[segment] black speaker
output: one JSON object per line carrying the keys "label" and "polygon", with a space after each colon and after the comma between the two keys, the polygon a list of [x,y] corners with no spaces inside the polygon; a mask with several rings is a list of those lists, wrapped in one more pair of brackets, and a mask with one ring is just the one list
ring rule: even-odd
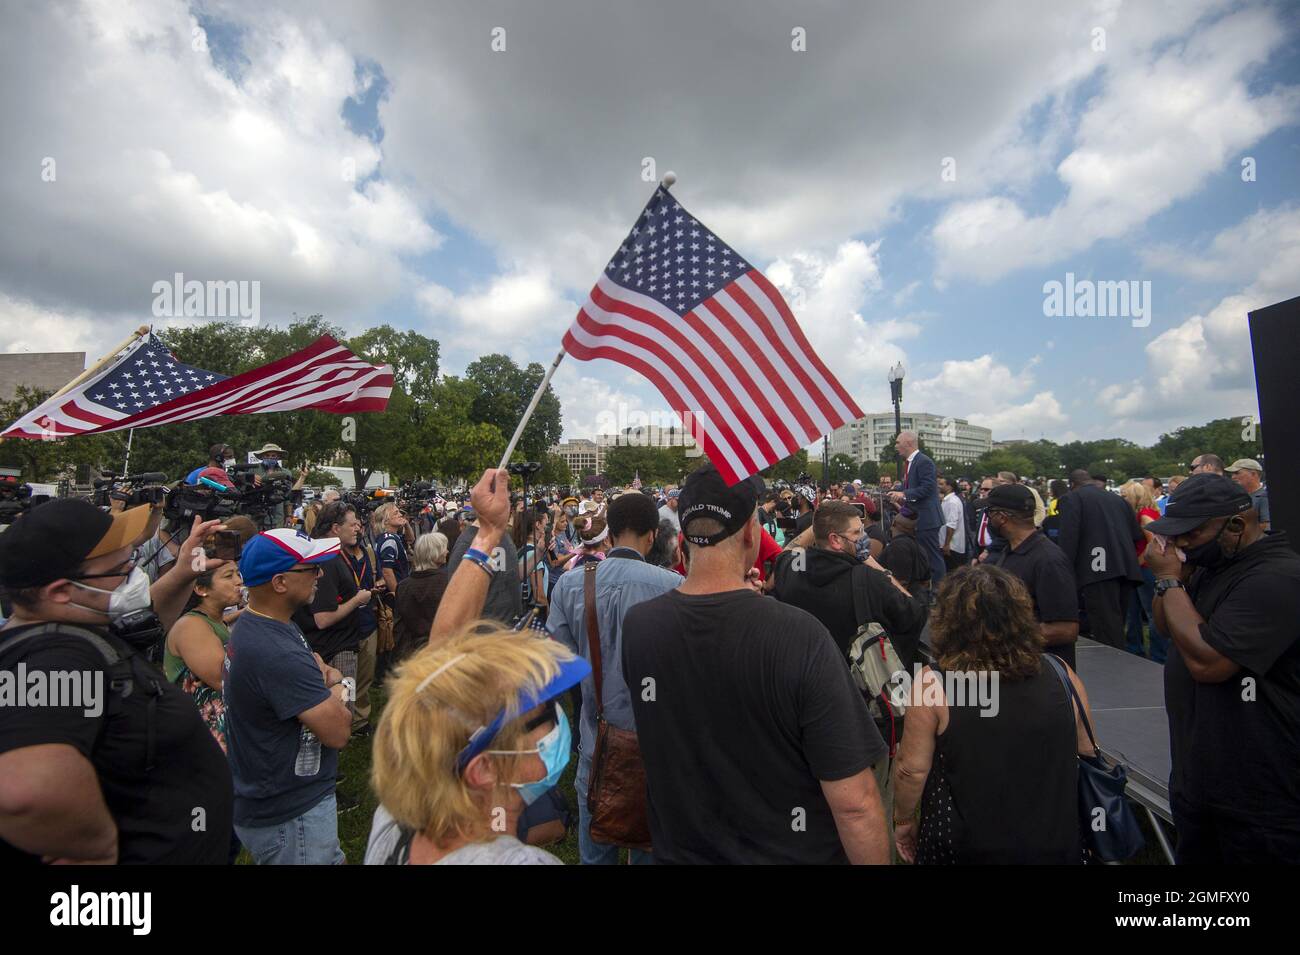
{"label": "black speaker", "polygon": [[1263,464],[1269,495],[1271,529],[1288,531],[1293,547],[1300,549],[1300,469],[1300,372],[1300,296],[1248,313],[1264,450]]}

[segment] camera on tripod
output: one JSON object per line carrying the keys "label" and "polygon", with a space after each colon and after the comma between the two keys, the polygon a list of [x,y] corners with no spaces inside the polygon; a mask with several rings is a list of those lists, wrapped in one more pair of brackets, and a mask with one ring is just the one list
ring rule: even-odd
{"label": "camera on tripod", "polygon": [[111,472],[101,472],[101,476],[93,481],[92,503],[103,509],[110,509],[112,501],[120,501],[124,509],[144,504],[154,505],[165,501],[168,495],[167,474],[160,472],[147,472],[123,475],[116,475]]}

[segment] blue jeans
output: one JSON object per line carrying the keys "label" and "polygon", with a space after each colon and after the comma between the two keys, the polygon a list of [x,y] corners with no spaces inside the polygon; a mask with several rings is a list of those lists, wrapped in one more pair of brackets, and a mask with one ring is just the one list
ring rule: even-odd
{"label": "blue jeans", "polygon": [[[590,835],[590,816],[585,799],[579,795],[579,845],[581,864],[586,865],[617,865],[619,857],[619,847],[593,841]],[[634,849],[630,851],[630,863],[636,865],[653,864],[653,856],[651,852]]]}
{"label": "blue jeans", "polygon": [[332,793],[315,806],[298,817],[279,824],[263,827],[235,826],[237,834],[259,865],[341,865],[346,861],[338,840],[336,796]]}
{"label": "blue jeans", "polygon": [[1142,625],[1144,617],[1149,623],[1149,638],[1150,660],[1163,664],[1167,656],[1168,639],[1160,633],[1155,623],[1152,605],[1154,596],[1155,576],[1147,567],[1142,566],[1143,584],[1136,589],[1130,600],[1127,617],[1127,650],[1143,657]]}

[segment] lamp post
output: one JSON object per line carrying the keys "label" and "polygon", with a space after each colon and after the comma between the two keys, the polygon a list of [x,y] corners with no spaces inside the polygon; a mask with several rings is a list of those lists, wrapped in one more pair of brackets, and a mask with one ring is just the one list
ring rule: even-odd
{"label": "lamp post", "polygon": [[[901,412],[902,390],[905,373],[904,367],[900,361],[891,368],[888,374],[895,419],[895,435],[901,434]],[[897,475],[901,478],[902,472],[901,456],[896,452]]]}

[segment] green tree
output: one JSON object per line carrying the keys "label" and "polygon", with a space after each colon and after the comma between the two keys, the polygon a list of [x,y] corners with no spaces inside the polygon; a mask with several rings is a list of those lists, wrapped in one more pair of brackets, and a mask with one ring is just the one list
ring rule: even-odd
{"label": "green tree", "polygon": [[542,468],[537,474],[535,484],[550,485],[571,486],[574,482],[574,476],[566,460],[558,455],[546,453],[541,460]]}
{"label": "green tree", "polygon": [[[0,466],[21,469],[23,482],[47,482],[56,480],[65,472],[89,466],[99,470],[120,470],[123,461],[120,455],[122,440],[115,435],[85,435],[71,438],[45,440],[16,438],[0,440]],[[0,401],[0,428],[6,428],[37,407],[51,395],[52,391],[19,386],[13,398],[7,401]]]}
{"label": "green tree", "polygon": [[840,453],[831,457],[828,463],[827,474],[827,480],[831,483],[841,483],[852,480],[859,468],[851,456]]}
{"label": "green tree", "polygon": [[698,465],[699,458],[688,458],[681,447],[658,448],[633,445],[618,445],[609,449],[605,457],[605,476],[613,486],[628,486],[638,474],[643,483],[650,484],[679,483],[685,474]]}
{"label": "green tree", "polygon": [[860,465],[857,476],[866,484],[877,484],[880,480],[881,470],[880,464],[874,461],[867,460]]}
{"label": "green tree", "polygon": [[995,475],[1003,470],[1013,472],[1019,477],[1029,476],[1033,469],[1033,465],[1030,459],[1018,453],[1004,449],[989,451],[979,457],[975,464],[975,471],[980,475]]}
{"label": "green tree", "polygon": [[763,477],[768,481],[784,480],[788,482],[797,481],[798,475],[808,470],[809,466],[809,456],[806,448],[801,448],[792,455],[778,462],[762,472]]}
{"label": "green tree", "polygon": [[[523,370],[505,354],[490,354],[470,363],[464,377],[479,387],[471,411],[471,420],[494,425],[507,440],[513,433],[546,371],[539,363],[531,363]],[[562,433],[560,405],[552,386],[548,385],[517,446],[517,460],[540,460],[550,447],[558,442]]]}

